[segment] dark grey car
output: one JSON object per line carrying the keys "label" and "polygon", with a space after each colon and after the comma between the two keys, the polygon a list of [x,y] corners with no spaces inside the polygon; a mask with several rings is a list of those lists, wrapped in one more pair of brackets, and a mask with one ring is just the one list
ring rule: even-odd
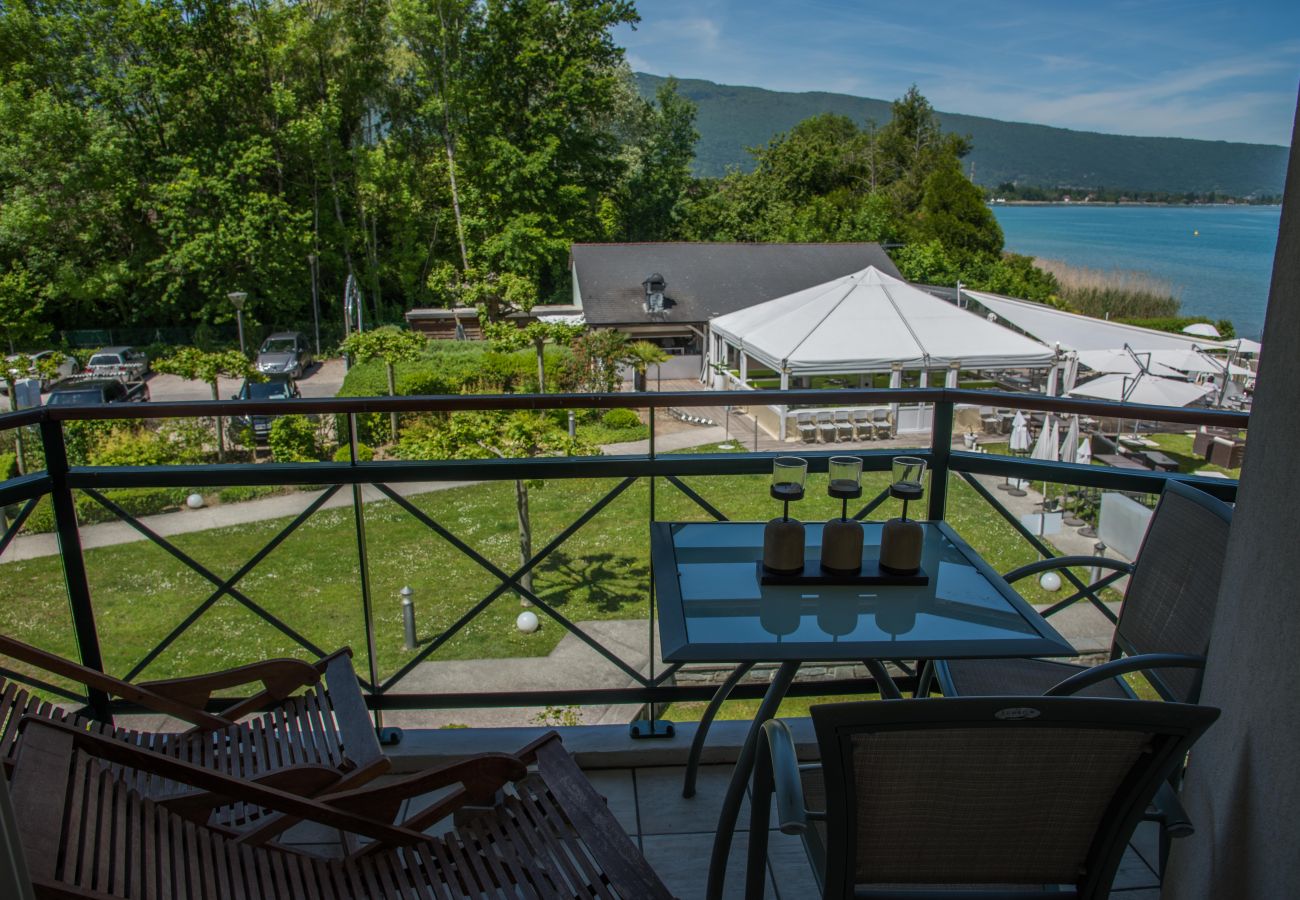
{"label": "dark grey car", "polygon": [[306,336],[299,332],[279,332],[268,336],[261,345],[256,361],[256,369],[266,376],[286,376],[296,379],[301,377],[311,365],[313,361]]}
{"label": "dark grey car", "polygon": [[[300,396],[297,386],[291,378],[284,376],[271,376],[266,382],[244,381],[238,394],[230,398],[236,400],[290,400]],[[267,443],[272,422],[277,418],[273,415],[231,416],[229,427],[231,436],[238,441],[244,437],[241,433],[244,429],[251,429],[253,440],[259,445]]]}

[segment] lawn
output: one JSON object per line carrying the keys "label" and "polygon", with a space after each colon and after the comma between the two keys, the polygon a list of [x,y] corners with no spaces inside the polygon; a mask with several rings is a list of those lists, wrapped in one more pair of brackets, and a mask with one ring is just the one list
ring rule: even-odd
{"label": "lawn", "polygon": [[[496,586],[495,578],[389,500],[366,503],[365,520],[377,664],[382,679],[412,657],[403,647],[399,592],[405,584],[414,588],[420,644],[431,641]],[[362,674],[368,667],[353,513],[350,507],[319,512],[264,559],[238,586],[252,599],[325,650],[351,644]],[[535,570],[535,591],[573,620],[645,618],[648,607],[648,480],[641,479],[583,527]],[[110,672],[121,676],[212,592],[210,584],[157,546],[138,542],[84,552],[102,649]],[[143,677],[160,678],[192,674],[272,656],[311,654],[229,597],[222,598],[145,670]],[[0,566],[0,631],[66,656],[76,656],[59,558],[47,557]],[[411,502],[507,572],[518,562],[514,488],[509,482],[471,485],[420,495]],[[547,655],[564,635],[562,627],[547,620],[536,634],[522,635],[513,625],[520,608],[517,597],[505,593],[436,652],[439,660]],[[952,480],[948,521],[1000,572],[1032,560],[1036,554],[963,482]],[[222,578],[233,574],[290,520],[282,519],[176,536],[174,543]],[[615,480],[553,480],[530,491],[535,549],[540,549],[616,484]],[[692,476],[682,479],[732,519],[765,520],[778,511],[767,495],[767,476]],[[672,521],[709,519],[690,499],[661,478],[656,493],[656,519]],[[819,490],[816,475],[808,497],[793,509],[802,520],[813,521],[838,515],[838,504]],[[885,488],[887,473],[866,474],[864,499]],[[1021,588],[1032,602],[1052,599],[1032,583]],[[897,514],[897,502],[887,501],[874,517]]]}
{"label": "lawn", "polygon": [[1179,471],[1187,473],[1202,470],[1223,474],[1234,479],[1240,479],[1240,468],[1231,469],[1212,464],[1193,452],[1193,435],[1178,433],[1176,434],[1152,434],[1146,436],[1159,445],[1161,451],[1176,460],[1179,465]]}

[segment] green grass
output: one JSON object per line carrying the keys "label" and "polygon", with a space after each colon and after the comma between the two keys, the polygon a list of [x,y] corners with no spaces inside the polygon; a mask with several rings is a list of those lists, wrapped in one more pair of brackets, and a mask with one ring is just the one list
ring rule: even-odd
{"label": "green grass", "polygon": [[[383,679],[412,657],[402,644],[399,590],[406,584],[414,589],[420,645],[433,640],[496,586],[496,579],[389,500],[365,504],[365,517],[377,669]],[[275,549],[237,587],[326,651],[347,644],[354,648],[358,672],[369,672],[352,509],[320,511]],[[535,591],[572,620],[645,618],[649,583],[647,527],[649,484],[644,478],[633,485],[544,561],[535,571]],[[152,543],[140,542],[84,551],[102,650],[109,671],[121,676],[213,592],[211,584]],[[273,656],[310,654],[227,596],[219,600],[142,674],[148,679],[188,675]],[[58,556],[7,563],[0,570],[0,631],[66,656],[77,655]],[[506,572],[519,563],[514,488],[509,482],[472,485],[413,497],[414,504]],[[543,628],[529,636],[514,629],[518,598],[503,594],[436,652],[439,660],[547,655],[565,634],[543,614]],[[948,521],[1000,572],[1031,561],[1036,553],[962,481],[952,480]],[[234,573],[290,520],[282,519],[175,536],[171,541],[223,579]],[[616,484],[616,480],[556,479],[532,490],[533,548],[540,549]],[[686,476],[685,482],[734,520],[762,521],[775,514],[766,475]],[[682,493],[661,479],[656,493],[656,519],[670,521],[704,521],[710,518]],[[796,510],[805,522],[837,516],[839,503],[813,489]],[[864,503],[887,485],[887,472],[864,475]],[[1053,600],[1033,583],[1021,588],[1031,603]],[[887,500],[873,518],[897,515],[897,504]]]}
{"label": "green grass", "polygon": [[[838,702],[848,702],[880,699],[878,693],[808,697],[787,697],[780,703],[775,718],[793,718],[810,716],[809,709],[814,705]],[[757,713],[761,699],[747,700],[730,700],[723,703],[716,716],[716,720],[752,720]],[[661,718],[679,722],[700,721],[708,703],[701,701],[674,703],[662,710]]]}
{"label": "green grass", "polygon": [[1212,464],[1193,452],[1193,436],[1185,434],[1153,434],[1146,436],[1159,445],[1161,451],[1177,461],[1181,472],[1188,473],[1203,469],[1208,471],[1220,473],[1234,479],[1240,479],[1240,468],[1231,469]]}

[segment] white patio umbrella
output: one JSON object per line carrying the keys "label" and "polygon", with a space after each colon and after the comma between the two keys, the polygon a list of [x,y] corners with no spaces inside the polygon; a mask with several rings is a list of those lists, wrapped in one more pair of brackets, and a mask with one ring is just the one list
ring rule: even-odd
{"label": "white patio umbrella", "polygon": [[[1055,417],[1049,414],[1040,433],[1030,456],[1031,458],[1049,461],[1058,461],[1060,445],[1059,440],[1059,427]],[[1040,517],[1040,536],[1043,535],[1048,497],[1048,482],[1044,478],[1043,487],[1043,499]]]}
{"label": "white patio umbrella", "polygon": [[1060,450],[1060,460],[1069,463],[1077,462],[1079,435],[1079,419],[1077,415],[1071,418],[1070,424],[1066,432],[1066,436]]}
{"label": "white patio umbrella", "polygon": [[[1012,421],[1012,426],[1009,438],[1009,448],[1014,455],[1030,450],[1031,438],[1026,419],[1021,412],[1017,411]],[[1019,479],[1013,483],[1008,479],[1004,479],[1004,484],[997,487],[1009,492],[1013,496],[1024,496],[1024,492],[1021,488],[1021,483]]]}
{"label": "white patio umbrella", "polygon": [[1076,457],[1075,462],[1082,464],[1090,464],[1092,460],[1091,443],[1089,439],[1085,438],[1081,440],[1076,452]]}
{"label": "white patio umbrella", "polygon": [[1213,387],[1147,374],[1130,375],[1106,374],[1076,386],[1068,395],[1074,397],[1086,397],[1127,403],[1181,407],[1196,402],[1212,391]]}
{"label": "white patio umbrella", "polygon": [[[1135,375],[1140,373],[1145,369],[1151,374],[1167,377],[1183,378],[1183,373],[1171,367],[1156,352],[1152,352],[1148,361],[1146,352],[1139,354],[1137,359],[1128,350],[1102,350],[1080,351],[1077,356],[1080,364],[1098,373]],[[1194,351],[1169,351],[1176,354],[1187,354],[1194,355]],[[1076,386],[1072,385],[1067,389],[1067,393]]]}

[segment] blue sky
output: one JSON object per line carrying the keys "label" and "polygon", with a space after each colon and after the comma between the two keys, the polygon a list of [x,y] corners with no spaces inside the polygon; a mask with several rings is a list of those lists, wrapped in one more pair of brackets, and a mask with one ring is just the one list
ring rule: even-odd
{"label": "blue sky", "polygon": [[633,70],[792,91],[823,90],[891,100],[915,83],[938,110],[1103,132],[1289,144],[1300,79],[1300,0],[1228,3],[1100,0],[981,3],[938,0],[908,3],[754,0],[639,0],[640,25],[616,32]]}

